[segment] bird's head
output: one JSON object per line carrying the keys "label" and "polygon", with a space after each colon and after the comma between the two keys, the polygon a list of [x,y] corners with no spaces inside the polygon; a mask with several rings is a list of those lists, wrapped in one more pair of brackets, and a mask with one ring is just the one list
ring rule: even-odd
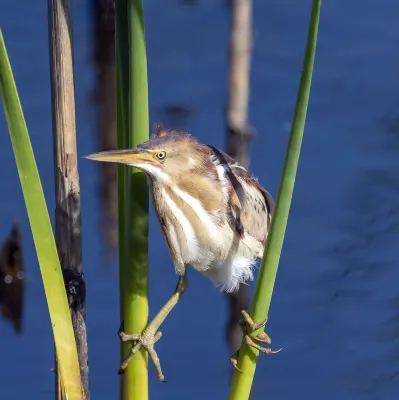
{"label": "bird's head", "polygon": [[190,135],[181,131],[158,129],[157,133],[151,137],[148,141],[141,144],[133,149],[116,150],[97,153],[86,156],[85,158],[98,161],[120,163],[138,168],[145,172],[150,178],[160,181],[164,181],[192,172],[202,173],[207,155],[202,145],[200,144]]}

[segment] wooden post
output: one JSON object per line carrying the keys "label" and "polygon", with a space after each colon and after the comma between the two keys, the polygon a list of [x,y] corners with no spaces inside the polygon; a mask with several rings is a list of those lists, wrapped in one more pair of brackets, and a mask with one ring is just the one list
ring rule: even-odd
{"label": "wooden post", "polygon": [[[48,0],[48,15],[52,108],[55,182],[56,205],[55,234],[58,252],[63,272],[76,340],[82,381],[86,399],[89,399],[88,368],[88,355],[86,333],[85,285],[82,269],[80,188],[77,161],[74,86],[72,28],[70,4],[70,0]],[[56,388],[59,386],[57,377]],[[56,399],[62,394],[57,393]]]}
{"label": "wooden post", "polygon": [[[250,80],[250,68],[252,41],[252,0],[232,0],[231,32],[229,52],[229,75],[227,119],[227,152],[243,166],[248,169],[250,162],[250,143],[254,134],[247,123],[248,113],[249,88]],[[239,291],[234,294],[228,295],[228,299],[230,308],[230,317],[227,327],[226,333],[231,352],[235,352],[240,346],[242,338],[242,333],[240,328],[238,322],[241,317],[241,310],[248,308],[248,287],[245,285],[240,285]]]}

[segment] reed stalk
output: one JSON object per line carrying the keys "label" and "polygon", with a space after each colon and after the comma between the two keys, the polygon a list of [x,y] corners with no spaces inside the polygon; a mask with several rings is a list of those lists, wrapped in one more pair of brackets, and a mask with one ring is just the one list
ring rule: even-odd
{"label": "reed stalk", "polygon": [[[125,116],[127,111],[128,101],[128,88],[126,85],[126,79],[128,82],[128,50],[126,10],[127,0],[115,0],[115,42],[116,83],[116,110],[117,132],[117,147],[120,149],[128,148],[127,131],[129,121],[125,122]],[[118,240],[119,262],[120,307],[120,318],[123,322],[124,314],[124,286],[125,279],[123,275],[126,269],[123,265],[126,261],[124,246],[125,237],[125,177],[127,170],[126,166],[119,164],[117,165],[118,197]],[[122,351],[126,346],[121,341],[121,360],[125,353]],[[126,77],[122,82],[122,76]]]}
{"label": "reed stalk", "polygon": [[[314,0],[313,3],[306,49],[301,79],[286,157],[276,203],[275,213],[273,218],[264,256],[261,265],[250,310],[250,314],[255,322],[259,322],[267,318],[275,281],[287,223],[298,165],[308,105],[316,47],[321,0]],[[249,398],[259,352],[243,343],[241,347],[238,363],[238,368],[243,372],[235,371],[228,400],[244,400]],[[262,332],[264,328],[254,332],[255,335]]]}
{"label": "reed stalk", "polygon": [[78,357],[73,328],[61,269],[54,237],[47,207],[30,140],[17,90],[8,57],[1,30],[0,31],[0,91],[21,185],[40,268],[52,326],[62,387],[69,400],[84,400],[84,394],[80,374]]}
{"label": "reed stalk", "polygon": [[[86,399],[90,399],[88,372],[88,350],[86,332],[86,307],[85,300],[86,290],[82,267],[82,246],[81,223],[80,190],[77,157],[74,85],[72,24],[70,0],[48,0],[48,22],[52,107],[54,158],[55,200],[56,198],[55,221],[55,231],[56,241],[59,257],[64,275],[65,284],[68,289],[68,298],[77,347],[82,381]],[[60,378],[56,373],[56,379]]]}
{"label": "reed stalk", "polygon": [[[148,210],[149,206],[148,189],[145,174],[137,169],[130,167],[119,167],[118,191],[120,200],[123,195],[124,201],[119,200],[119,205],[123,209],[119,211],[120,235],[120,285],[121,313],[124,323],[124,331],[128,333],[141,333],[146,326],[148,319]],[[143,7],[141,0],[116,0],[116,35],[117,91],[118,146],[132,148],[149,139],[147,66],[145,40]],[[141,350],[133,357],[122,378],[121,398],[131,400],[146,400],[148,396],[148,359],[145,350]],[[131,344],[126,344],[122,346],[121,356],[125,357],[131,348]]]}

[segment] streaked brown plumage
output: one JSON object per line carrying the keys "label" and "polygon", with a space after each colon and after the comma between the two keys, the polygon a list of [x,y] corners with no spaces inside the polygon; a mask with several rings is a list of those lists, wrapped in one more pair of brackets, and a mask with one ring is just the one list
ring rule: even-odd
{"label": "streaked brown plumage", "polygon": [[[262,256],[274,206],[273,198],[246,170],[225,153],[209,145],[200,143],[190,135],[181,131],[158,129],[157,133],[146,142],[131,150],[122,150],[98,153],[87,157],[95,160],[121,163],[137,167],[146,173],[151,190],[154,206],[177,273],[181,277],[175,293],[178,297],[173,302],[173,306],[184,291],[187,284],[187,267],[191,266],[227,292],[232,292],[238,289],[239,284],[253,280],[253,266]],[[160,312],[160,318],[151,330],[152,338],[171,307],[165,313]],[[130,340],[141,341],[137,336]]]}

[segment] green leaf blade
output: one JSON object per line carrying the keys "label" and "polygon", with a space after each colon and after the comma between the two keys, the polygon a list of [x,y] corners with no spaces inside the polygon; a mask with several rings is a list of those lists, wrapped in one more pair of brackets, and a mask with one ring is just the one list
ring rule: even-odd
{"label": "green leaf blade", "polygon": [[22,110],[2,34],[0,29],[0,92],[3,104],[24,198],[42,277],[51,320],[62,382],[69,399],[83,399],[83,395],[77,351],[70,313],[60,264],[48,211],[28,132]]}

